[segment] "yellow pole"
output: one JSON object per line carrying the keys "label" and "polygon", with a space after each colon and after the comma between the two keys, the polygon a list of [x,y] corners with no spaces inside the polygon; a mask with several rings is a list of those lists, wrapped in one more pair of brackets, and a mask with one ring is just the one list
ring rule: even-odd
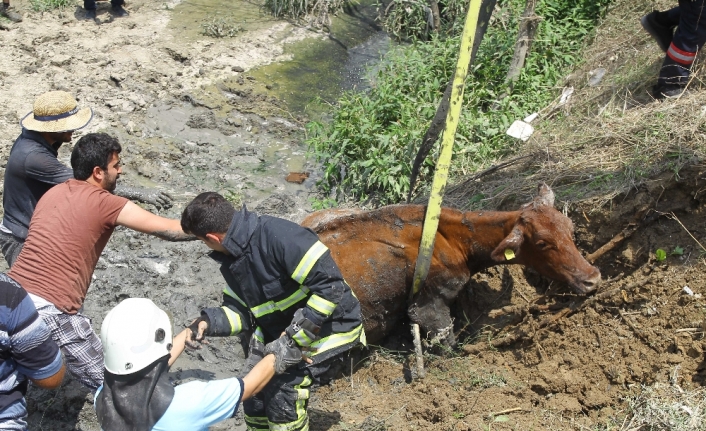
{"label": "yellow pole", "polygon": [[430,197],[424,222],[418,257],[416,262],[413,285],[409,298],[410,302],[419,291],[428,274],[432,258],[435,237],[438,228],[442,199],[447,182],[455,135],[457,128],[463,100],[464,84],[467,73],[473,46],[481,3],[481,0],[470,0],[469,7],[463,31],[460,50],[450,98],[450,105],[442,138],[441,151],[437,164]]}

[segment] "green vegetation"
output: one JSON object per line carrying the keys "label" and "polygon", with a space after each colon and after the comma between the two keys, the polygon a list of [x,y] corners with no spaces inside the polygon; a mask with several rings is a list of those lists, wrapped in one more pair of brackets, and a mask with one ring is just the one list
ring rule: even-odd
{"label": "green vegetation", "polygon": [[244,30],[242,27],[233,23],[233,19],[229,19],[222,17],[214,17],[201,24],[201,33],[207,36],[216,38],[229,37],[233,37]]}
{"label": "green vegetation", "polygon": [[264,7],[268,10],[276,17],[284,17],[298,19],[309,18],[310,23],[316,27],[327,26],[331,26],[330,17],[342,9],[346,0],[317,0],[313,1],[303,0],[265,0]]}
{"label": "green vegetation", "polygon": [[[336,190],[338,200],[349,198],[360,200],[371,199],[380,204],[400,202],[409,190],[409,176],[413,159],[441,98],[447,82],[455,68],[459,44],[459,24],[446,22],[450,37],[435,37],[429,42],[416,42],[408,46],[399,47],[389,52],[375,77],[372,89],[366,93],[348,93],[343,96],[330,124],[314,123],[308,125],[310,151],[325,167],[320,185],[326,193]],[[538,0],[535,13],[542,17],[535,40],[521,75],[512,88],[504,82],[514,50],[518,21],[525,5],[522,0],[507,0],[498,2],[499,10],[480,47],[475,64],[466,81],[464,103],[456,138],[451,176],[468,174],[489,165],[499,157],[512,152],[515,142],[503,133],[511,123],[548,105],[558,94],[557,84],[578,64],[580,49],[593,30],[601,13],[610,0]],[[420,178],[423,185],[431,176],[436,153],[432,152],[421,169]]]}
{"label": "green vegetation", "polygon": [[57,9],[64,9],[68,7],[73,6],[74,2],[73,0],[30,0],[30,4],[32,9],[36,12],[44,12],[51,11]]}

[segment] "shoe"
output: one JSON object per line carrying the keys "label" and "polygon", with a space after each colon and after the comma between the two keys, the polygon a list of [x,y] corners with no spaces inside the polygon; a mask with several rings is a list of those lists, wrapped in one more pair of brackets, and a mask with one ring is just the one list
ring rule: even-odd
{"label": "shoe", "polygon": [[653,92],[652,94],[655,99],[660,100],[677,98],[684,93],[686,89],[686,85],[672,84],[658,84],[653,87]]}
{"label": "shoe", "polygon": [[88,20],[97,20],[97,14],[95,9],[87,9],[85,12],[85,19]]}
{"label": "shoe", "polygon": [[658,23],[656,19],[658,11],[654,11],[640,18],[641,25],[652,37],[657,43],[660,48],[663,52],[667,52],[672,41],[674,32],[674,27],[668,27]]}
{"label": "shoe", "polygon": [[22,15],[21,15],[13,10],[9,7],[7,7],[3,4],[0,8],[0,15],[1,15],[7,18],[11,21],[17,23],[22,22],[23,20]]}
{"label": "shoe", "polygon": [[129,16],[129,13],[121,6],[113,6],[112,9],[112,14],[117,17],[124,17]]}

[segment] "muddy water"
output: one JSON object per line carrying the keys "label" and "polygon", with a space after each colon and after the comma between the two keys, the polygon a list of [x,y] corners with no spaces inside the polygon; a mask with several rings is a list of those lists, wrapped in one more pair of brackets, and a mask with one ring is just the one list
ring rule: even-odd
{"label": "muddy water", "polygon": [[[290,110],[316,116],[327,110],[330,103],[334,103],[344,90],[362,90],[367,88],[367,70],[379,62],[381,57],[390,48],[390,39],[381,29],[375,21],[376,7],[372,1],[364,1],[359,4],[349,6],[333,20],[330,34],[318,38],[314,38],[295,43],[284,50],[292,55],[292,60],[268,65],[252,71],[253,76],[271,84],[272,93],[285,101]],[[318,99],[324,100],[325,104],[316,103]]]}

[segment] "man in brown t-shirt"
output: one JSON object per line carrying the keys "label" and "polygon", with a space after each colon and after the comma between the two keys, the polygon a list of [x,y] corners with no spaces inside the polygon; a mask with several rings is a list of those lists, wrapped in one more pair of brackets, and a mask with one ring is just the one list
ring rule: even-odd
{"label": "man in brown t-shirt", "polygon": [[50,328],[52,335],[64,354],[66,367],[81,383],[94,390],[103,383],[103,354],[100,340],[93,331],[89,319],[80,313],[97,262],[115,227],[119,225],[172,241],[195,239],[181,231],[180,221],[161,217],[144,210],[126,199],[112,194],[121,171],[119,155],[121,148],[118,140],[102,132],[85,135],[76,144],[70,159],[75,178],[53,187],[39,201],[30,223],[28,236],[22,252],[8,274],[29,292],[39,313]]}

